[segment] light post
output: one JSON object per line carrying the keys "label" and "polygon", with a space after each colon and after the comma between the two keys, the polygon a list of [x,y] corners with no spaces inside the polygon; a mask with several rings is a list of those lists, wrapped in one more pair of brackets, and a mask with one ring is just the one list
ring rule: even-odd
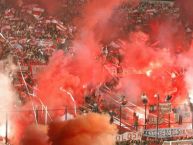
{"label": "light post", "polygon": [[122,121],[122,107],[126,105],[127,103],[127,99],[126,101],[125,96],[122,96],[121,100],[120,109],[119,107],[120,111],[119,109],[120,113],[120,132],[121,134]]}
{"label": "light post", "polygon": [[37,107],[35,110],[35,114],[36,124],[38,124],[39,120],[39,111]]}
{"label": "light post", "polygon": [[5,144],[7,145],[8,143],[8,116],[6,112],[6,127],[5,140]]}
{"label": "light post", "polygon": [[192,130],[193,128],[193,103],[191,102],[190,101],[190,106],[192,118]]}
{"label": "light post", "polygon": [[68,107],[66,105],[65,110],[65,120],[68,120]]}
{"label": "light post", "polygon": [[122,119],[122,105],[121,103],[119,110],[120,108],[119,112],[120,110],[120,131],[121,133],[122,122],[121,117]]}
{"label": "light post", "polygon": [[143,93],[141,97],[143,103],[145,107],[145,119],[144,123],[145,121],[144,126],[145,130],[146,129],[147,117],[146,119],[147,115],[146,116],[147,112],[147,107],[148,99],[145,93]]}
{"label": "light post", "polygon": [[[172,96],[171,95],[167,95],[165,101],[168,103],[170,103],[170,101],[172,98]],[[170,113],[169,111],[168,118],[168,126],[170,129]]]}
{"label": "light post", "polygon": [[155,94],[154,98],[155,96],[157,99],[157,117],[156,130],[156,140],[157,144],[159,144],[158,141],[159,125],[159,104],[160,98],[159,94]]}
{"label": "light post", "polygon": [[189,100],[190,109],[192,117],[192,130],[193,128],[193,98],[192,94],[190,94],[192,95],[188,94]]}

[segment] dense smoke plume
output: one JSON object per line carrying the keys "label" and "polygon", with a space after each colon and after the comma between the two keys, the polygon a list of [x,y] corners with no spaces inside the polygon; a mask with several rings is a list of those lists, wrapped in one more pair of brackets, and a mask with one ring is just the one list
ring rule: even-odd
{"label": "dense smoke plume", "polygon": [[191,46],[189,50],[184,52],[185,53],[180,54],[178,62],[178,64],[186,70],[184,73],[185,85],[187,89],[187,93],[186,96],[191,103],[193,103],[193,81],[192,77],[193,71],[193,55],[192,57],[193,51],[192,31],[193,25],[193,12],[192,5],[193,7],[193,2],[192,0],[188,0],[185,2],[182,0],[176,0],[176,4],[180,9],[182,23],[184,24],[187,30],[190,28],[191,28],[190,38],[191,44]]}
{"label": "dense smoke plume", "polygon": [[9,74],[7,74],[1,70],[0,75],[0,92],[1,90],[0,97],[0,109],[1,113],[0,120],[0,136],[5,136],[5,128],[6,116],[10,111],[11,109],[12,111],[14,101],[15,101],[16,96],[14,91],[12,87],[11,80],[8,75]]}
{"label": "dense smoke plume", "polygon": [[72,104],[67,94],[59,89],[60,88],[69,92],[74,96],[77,103],[82,102],[83,98],[83,88],[89,86],[95,86],[100,83],[105,81],[108,76],[106,71],[103,67],[103,65],[99,57],[101,52],[100,48],[101,46],[99,42],[103,40],[103,35],[100,35],[107,30],[108,22],[112,15],[114,7],[115,9],[120,3],[121,5],[121,0],[114,0],[110,1],[106,0],[102,2],[96,0],[88,2],[83,11],[83,19],[77,22],[78,24],[79,30],[73,42],[73,46],[74,54],[72,55],[68,54],[64,54],[60,51],[55,53],[51,59],[49,64],[45,71],[39,75],[38,80],[38,88],[39,90],[37,94],[45,101],[47,105],[53,104],[58,107],[66,105],[71,106],[70,104]]}
{"label": "dense smoke plume", "polygon": [[[72,101],[64,91],[70,92],[78,104],[82,104],[85,86],[93,87],[93,88],[107,80],[110,76],[104,68],[103,60],[99,57],[101,53],[102,42],[108,42],[116,35],[116,25],[111,24],[111,19],[116,9],[122,2],[121,0],[105,1],[101,2],[94,0],[87,3],[84,10],[83,10],[81,19],[76,19],[75,21],[77,25],[78,31],[73,42],[73,48],[74,52],[73,55],[68,54],[64,54],[60,51],[55,53],[51,59],[46,71],[40,74],[38,78],[38,86],[39,90],[37,94],[45,101],[48,106],[63,106],[67,105],[72,107]],[[167,95],[172,95],[175,102],[183,101],[187,95],[186,81],[184,79],[182,66],[179,62],[178,54],[189,50],[189,45],[186,40],[184,27],[175,20],[168,18],[158,18],[151,22],[151,35],[140,32],[133,32],[121,41],[121,50],[124,58],[122,63],[123,71],[125,77],[120,79],[119,87],[117,90],[124,93],[132,101],[136,103],[142,100],[138,97],[133,101],[133,96],[140,96],[141,92],[146,92],[153,102],[155,101],[154,94],[159,93],[163,102]],[[64,92],[57,88],[63,88]],[[151,42],[157,42],[154,44]],[[145,84],[140,82],[146,82]]]}
{"label": "dense smoke plume", "polygon": [[[121,79],[122,87],[121,85],[120,90],[126,93],[129,99],[137,103],[141,102],[140,97],[141,93],[143,92],[147,93],[151,103],[156,102],[156,98],[153,96],[157,93],[159,93],[161,97],[160,99],[164,101],[165,98],[168,94],[173,95],[173,100],[177,102],[181,99],[183,100],[186,96],[186,89],[184,80],[183,80],[181,67],[177,64],[178,60],[174,52],[169,50],[168,47],[166,51],[162,48],[156,48],[152,47],[149,43],[149,35],[142,32],[134,32],[130,34],[129,39],[122,42],[122,45],[124,53],[124,59],[122,64],[124,67],[124,75],[125,77]],[[132,98],[133,96],[138,96],[134,101]],[[131,82],[129,84],[125,82]]]}
{"label": "dense smoke plume", "polygon": [[21,141],[20,145],[49,145],[49,137],[47,135],[47,127],[45,126],[37,125],[39,126],[33,125],[32,125],[28,127],[24,133],[23,137]]}
{"label": "dense smoke plume", "polygon": [[[192,49],[188,49],[183,43],[185,35],[183,27],[174,27],[175,22],[169,21],[162,21],[161,25],[158,21],[151,23],[152,34],[159,45],[152,44],[148,34],[139,31],[131,33],[128,37],[121,40],[121,50],[124,57],[122,64],[123,68],[123,75],[117,88],[117,92],[123,92],[129,100],[137,103],[142,100],[139,96],[144,92],[148,95],[150,103],[155,103],[154,94],[159,93],[161,97],[161,101],[164,101],[166,95],[173,95],[172,101],[181,102],[185,100],[189,92],[190,96],[192,91],[192,57],[188,55],[192,54]],[[104,68],[103,62],[100,58],[102,45],[102,42],[107,42],[118,36],[118,30],[112,20],[116,8],[121,4],[121,0],[106,0],[102,1],[94,0],[88,3],[83,11],[83,15],[80,19],[76,19],[78,31],[73,42],[73,54],[66,54],[62,51],[55,52],[49,61],[49,63],[45,70],[37,76],[38,82],[38,88],[37,95],[48,107],[57,109],[66,106],[73,109],[74,105],[73,99],[69,96],[73,96],[77,104],[82,105],[85,88],[89,87],[94,88],[107,80],[110,76]],[[22,141],[22,145],[29,145],[29,143],[40,145],[49,145],[48,139],[55,145],[74,145],[78,143],[85,145],[99,145],[114,144],[114,140],[112,137],[116,132],[115,127],[108,124],[108,117],[91,114],[87,116],[82,116],[66,122],[53,122],[49,127],[47,135],[44,130],[34,127],[29,127],[26,132],[29,136],[25,135]],[[25,113],[26,116],[31,115],[29,118],[22,117],[15,122],[18,130],[16,138],[20,140],[21,136],[25,127],[32,122],[32,114]],[[41,3],[45,5],[51,14],[57,12],[58,3],[41,0]],[[8,80],[2,74],[2,80]],[[184,69],[186,69],[187,73],[183,73]]]}
{"label": "dense smoke plume", "polygon": [[115,125],[111,125],[109,122],[109,117],[105,115],[94,114],[92,113],[93,114],[89,114],[81,116],[80,116],[72,120],[66,121],[59,121],[51,123],[48,127],[48,133],[46,127],[38,126],[32,126],[27,129],[21,142],[21,145],[50,145],[48,144],[57,145],[108,145],[115,145],[115,136],[117,131]]}
{"label": "dense smoke plume", "polygon": [[[17,95],[13,87],[12,82],[12,77],[16,71],[17,69],[13,61],[12,57],[8,57],[7,59],[3,60],[0,61],[0,98],[0,109],[1,113],[0,118],[0,135],[1,137],[5,137],[6,135],[6,121],[8,121],[10,123],[7,129],[10,133],[12,130],[11,126],[13,125],[11,121],[12,121],[12,111],[14,108],[15,103],[16,105],[18,98],[17,100]],[[9,136],[10,138],[12,134],[9,134]]]}
{"label": "dense smoke plume", "polygon": [[[11,120],[8,122],[10,127],[11,124],[11,130],[9,131],[9,135],[10,143],[15,145],[19,145],[23,136],[24,132],[30,125],[35,123],[36,121],[34,113],[32,109],[33,109],[31,102],[30,102],[23,106],[19,106],[14,109],[16,110],[11,113]],[[30,130],[32,128],[29,128],[29,132]],[[29,137],[30,139],[30,136]]]}
{"label": "dense smoke plume", "polygon": [[[97,58],[97,56],[100,55],[100,47],[99,42],[103,39],[101,35],[96,37],[96,34],[100,32],[106,30],[101,27],[97,32],[97,25],[103,26],[104,23],[107,29],[108,19],[110,18],[114,8],[121,2],[117,0],[112,0],[108,6],[108,0],[104,1],[104,3],[100,3],[95,0],[86,5],[85,15],[82,22],[78,22],[81,28],[76,37],[73,43],[74,54],[64,54],[64,52],[60,51],[55,52],[51,58],[50,57],[49,63],[45,70],[37,76],[38,84],[38,88],[37,95],[46,106],[50,109],[58,109],[63,108],[67,105],[69,113],[74,113],[73,109],[74,103],[72,98],[73,96],[77,104],[82,104],[83,100],[84,90],[83,88],[90,86],[95,86],[100,83],[104,81],[108,76],[106,70],[105,71],[102,64]],[[13,118],[13,120],[15,127],[13,132],[15,135],[12,139],[12,143],[16,144],[20,141],[25,128],[34,121],[34,116],[33,112],[28,112],[26,111]],[[28,144],[28,141],[33,139],[37,141],[38,139],[38,135],[41,131],[32,127],[27,130],[27,134],[32,135],[23,139],[21,144]],[[31,106],[30,102],[25,105],[20,109],[29,109]],[[54,112],[53,118],[56,115],[63,115],[64,111],[58,113],[60,114]],[[34,136],[30,132],[34,131],[36,136]],[[48,3],[46,4],[50,5],[53,3]],[[92,17],[92,12],[95,14]],[[94,5],[97,4],[97,7]],[[89,21],[89,23],[86,22]]]}
{"label": "dense smoke plume", "polygon": [[[71,68],[69,68],[69,61],[72,61],[70,56],[65,56],[63,52],[61,51],[57,51],[50,60],[50,62],[46,69],[38,78],[39,83],[38,90],[39,88],[38,95],[38,96],[42,97],[42,101],[52,108],[53,107],[57,107],[59,108],[66,105],[71,106],[73,102],[69,96],[64,90],[68,92],[71,92],[74,97],[74,93],[78,93],[77,94],[81,93],[80,82],[80,80],[81,79],[67,71]],[[81,98],[79,98],[75,96],[77,102],[81,102]]]}
{"label": "dense smoke plume", "polygon": [[5,72],[0,72],[0,92],[1,90],[0,97],[1,101],[0,102],[0,107],[1,107],[0,109],[5,111],[9,111],[9,109],[11,109],[15,99],[15,95],[16,96],[13,88],[12,87],[11,80],[8,75],[9,74],[3,73]]}
{"label": "dense smoke plume", "polygon": [[167,49],[172,52],[170,53],[173,55],[176,53],[180,53],[189,48],[187,39],[185,29],[183,25],[173,18],[169,17],[163,17],[155,19],[150,23],[151,28],[151,32],[150,35],[154,40],[154,41],[158,42],[160,47],[163,48]]}
{"label": "dense smoke plume", "polygon": [[182,69],[183,67],[185,71],[184,72],[184,76],[185,86],[187,90],[187,93],[185,97],[192,103],[193,101],[193,81],[192,77],[193,71],[193,58],[192,60],[193,56],[193,42],[192,40],[191,46],[189,50],[179,55],[178,63],[180,67],[181,65]]}

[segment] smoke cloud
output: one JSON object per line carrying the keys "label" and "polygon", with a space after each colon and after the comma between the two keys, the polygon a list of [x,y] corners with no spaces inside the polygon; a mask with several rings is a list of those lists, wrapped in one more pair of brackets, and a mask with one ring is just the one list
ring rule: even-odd
{"label": "smoke cloud", "polygon": [[1,60],[0,63],[0,92],[1,90],[0,97],[0,109],[1,113],[0,120],[0,134],[1,136],[5,136],[5,130],[6,117],[9,121],[9,113],[13,108],[14,103],[16,103],[17,97],[16,93],[12,85],[12,81],[11,76],[14,72],[16,69],[15,65],[12,63],[12,59],[10,58],[5,59],[7,60]]}
{"label": "smoke cloud", "polygon": [[[184,93],[185,88],[183,79],[179,76],[172,78],[172,73],[180,71],[180,67],[174,65],[177,61],[172,52],[168,50],[164,51],[164,49],[160,48],[156,48],[152,47],[149,43],[149,35],[139,31],[140,32],[134,32],[129,35],[129,38],[122,42],[122,49],[124,57],[122,64],[123,68],[123,77],[120,81],[122,87],[120,87],[120,91],[125,92],[128,97],[130,101],[137,103],[137,104],[141,102],[140,96],[143,92],[147,93],[151,103],[156,101],[154,97],[155,94],[158,93],[160,94],[162,100],[164,101],[166,95],[170,94],[173,95],[173,101],[179,96],[184,99]],[[133,96],[138,96],[134,101]]]}
{"label": "smoke cloud", "polygon": [[0,97],[1,100],[0,103],[1,108],[0,109],[5,111],[9,111],[9,108],[10,110],[14,102],[15,98],[15,96],[16,96],[14,91],[12,87],[11,80],[8,76],[9,75],[2,72],[0,74],[0,92],[1,90]]}
{"label": "smoke cloud", "polygon": [[47,127],[45,126],[37,125],[39,126],[32,125],[28,127],[24,133],[23,137],[21,141],[20,145],[50,145],[49,142],[49,137],[47,135]]}
{"label": "smoke cloud", "polygon": [[15,99],[15,92],[14,92],[12,87],[11,80],[8,76],[9,75],[3,72],[0,72],[0,92],[1,90],[0,97],[0,109],[1,113],[0,120],[0,136],[5,136],[5,130],[4,126],[5,127],[6,120],[7,116],[6,118],[7,113],[11,110]]}
{"label": "smoke cloud", "polygon": [[47,133],[47,128],[43,126],[31,126],[26,130],[23,138],[21,141],[21,145],[30,145],[34,144],[39,145],[50,145],[48,144],[57,145],[108,145],[115,145],[115,138],[117,131],[116,126],[109,123],[109,116],[91,113],[86,115],[80,116],[72,120],[64,121],[58,121],[51,123],[48,127],[48,131]]}
{"label": "smoke cloud", "polygon": [[[182,26],[174,27],[175,22],[164,20],[161,24],[157,21],[151,24],[152,34],[159,45],[155,47],[151,45],[150,35],[140,32],[133,32],[126,38],[122,42],[121,46],[124,57],[122,64],[124,77],[120,79],[120,85],[117,91],[124,92],[128,96],[129,100],[137,103],[141,102],[140,96],[143,91],[149,96],[150,103],[156,102],[154,95],[159,93],[163,102],[167,94],[173,95],[173,100],[179,102],[186,99],[188,92],[191,96],[192,89],[192,72],[193,72],[191,52],[186,46],[181,43],[185,38],[185,33]],[[73,101],[69,94],[73,96],[77,104],[83,104],[84,86],[89,86],[94,87],[108,79],[109,75],[104,68],[103,62],[100,58],[101,50],[101,42],[113,39],[117,34],[112,16],[116,8],[121,4],[122,0],[103,0],[105,1],[91,0],[85,7],[82,18],[76,20],[78,27],[78,31],[73,42],[73,54],[66,54],[61,51],[55,52],[49,61],[49,63],[45,70],[37,76],[38,86],[37,96],[50,108],[59,108],[63,106],[73,107]],[[23,137],[21,145],[29,145],[29,142],[33,144],[45,145],[49,144],[48,139],[54,145],[76,145],[77,143],[81,145],[114,145],[115,141],[113,137],[116,133],[116,128],[109,124],[109,118],[106,116],[102,116],[95,114],[87,114],[89,115],[77,117],[76,119],[64,122],[55,122],[50,124],[48,128],[48,133],[43,129],[38,129],[33,126],[28,128],[25,134],[30,134]],[[51,12],[56,12],[57,2],[53,5],[42,0]],[[183,75],[182,68],[186,68],[185,78]],[[28,120],[24,126],[27,126],[31,121]],[[19,120],[19,125],[26,121]],[[18,128],[23,129],[23,127],[18,125]],[[113,34],[112,37],[108,35]],[[6,80],[4,77],[2,80]]]}
{"label": "smoke cloud", "polygon": [[102,2],[94,0],[87,3],[83,12],[83,18],[77,22],[79,30],[73,42],[74,55],[66,54],[62,53],[64,52],[59,51],[54,54],[50,60],[49,64],[45,71],[41,73],[38,77],[38,87],[39,91],[37,93],[48,106],[52,104],[55,106],[62,106],[66,105],[71,106],[72,102],[69,100],[69,96],[63,91],[60,89],[70,92],[75,99],[78,105],[83,101],[83,86],[95,86],[105,81],[108,76],[107,71],[104,69],[103,64],[99,57],[101,53],[101,47],[100,43],[103,39],[103,35],[108,25],[109,19],[111,18],[114,8],[121,4],[121,0],[114,0],[110,1],[106,0]]}

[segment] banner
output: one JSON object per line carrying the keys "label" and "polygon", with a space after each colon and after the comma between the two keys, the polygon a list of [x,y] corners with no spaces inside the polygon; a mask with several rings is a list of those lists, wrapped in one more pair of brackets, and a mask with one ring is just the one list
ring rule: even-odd
{"label": "banner", "polygon": [[120,142],[130,140],[137,140],[135,141],[140,140],[141,140],[142,136],[142,132],[127,132],[123,134],[121,134],[116,136],[116,141]]}
{"label": "banner", "polygon": [[159,103],[159,110],[161,114],[166,114],[171,113],[171,109],[172,111],[171,107],[171,103]]}
{"label": "banner", "polygon": [[[156,137],[161,138],[178,137],[187,136],[193,136],[193,131],[192,129],[188,129],[174,128],[166,128],[162,129],[158,129],[158,131],[157,133],[157,129],[152,129],[144,130],[143,136],[147,137],[151,137],[156,138]],[[158,133],[158,137],[157,135]]]}
{"label": "banner", "polygon": [[193,141],[193,140],[181,140],[177,141],[164,141],[163,145],[192,145]]}
{"label": "banner", "polygon": [[160,124],[164,123],[164,117],[163,116],[159,116],[159,120],[157,117],[158,116],[153,116],[149,115],[148,118],[148,122],[147,123],[152,125],[156,125],[157,123],[157,118],[158,120],[159,125]]}
{"label": "banner", "polygon": [[183,112],[182,116],[184,117],[182,118],[189,118],[191,116],[190,113],[191,112]]}

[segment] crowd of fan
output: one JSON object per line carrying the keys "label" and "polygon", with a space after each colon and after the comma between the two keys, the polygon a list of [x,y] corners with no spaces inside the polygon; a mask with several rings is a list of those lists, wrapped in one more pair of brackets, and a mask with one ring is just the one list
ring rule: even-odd
{"label": "crowd of fan", "polygon": [[[76,26],[72,25],[73,24],[68,21],[72,21],[72,19],[80,15],[77,7],[81,7],[86,1],[79,1],[79,3],[75,0],[74,0],[62,5],[65,11],[62,12],[58,18],[49,16],[45,9],[36,4],[26,5],[22,6],[20,9],[14,8],[4,8],[1,12],[0,20],[1,34],[2,34],[1,47],[3,47],[3,51],[0,56],[4,58],[11,53],[15,55],[19,58],[20,63],[25,66],[29,66],[35,64],[46,64],[49,58],[55,50],[62,49],[67,52],[69,50],[70,44],[74,37],[76,30]],[[119,10],[128,12],[128,19],[126,20],[127,26],[129,30],[139,25],[139,26],[143,27],[148,25],[149,21],[158,16],[159,15],[171,15],[177,18],[178,16],[178,9],[174,7],[173,3],[151,3],[143,2],[138,6],[133,8],[129,8],[126,6],[121,6]],[[102,55],[107,62],[113,64],[117,69],[117,73],[121,72],[121,68],[120,63],[122,61],[122,57],[117,46],[115,42],[111,42],[110,44],[105,44]],[[112,108],[107,105],[104,99],[98,99],[100,98],[91,92],[86,98],[86,102],[93,112],[101,112],[104,110],[112,110]],[[114,86],[116,86],[118,80],[117,78],[113,78],[103,84],[99,88],[102,93],[107,93],[112,90]],[[33,88],[34,83],[33,80],[33,76],[29,69],[24,75],[29,88]],[[26,95],[26,88],[23,84],[22,87],[18,87],[22,97]],[[19,82],[22,82],[22,77]],[[109,114],[115,114],[114,112]]]}
{"label": "crowd of fan", "polygon": [[[14,9],[8,9],[1,15],[0,20],[1,32],[2,36],[7,42],[3,41],[4,46],[3,50],[10,50],[7,52],[3,53],[1,57],[5,58],[9,51],[10,52],[18,56],[22,64],[26,64],[30,62],[42,63],[46,63],[49,57],[56,48],[61,48],[61,45],[65,45],[62,47],[66,50],[65,46],[67,39],[71,39],[72,35],[72,27],[68,26],[64,26],[62,22],[51,17],[43,17],[44,9],[39,8],[35,5],[33,5],[27,9],[20,10]],[[38,15],[35,15],[35,11],[32,10],[37,8]],[[33,14],[34,11],[34,16]]]}
{"label": "crowd of fan", "polygon": [[[60,15],[60,20],[56,18],[47,15],[46,11],[38,5],[23,5],[21,9],[11,8],[5,8],[1,5],[2,8],[0,14],[0,22],[1,32],[6,39],[12,46],[12,48],[6,43],[2,42],[3,52],[1,52],[1,58],[5,58],[9,51],[16,54],[20,57],[20,61],[25,64],[31,62],[42,63],[46,63],[50,55],[57,49],[68,49],[70,43],[73,38],[76,27],[67,22],[72,20],[73,18],[79,16],[80,14],[77,10],[77,6],[82,7],[80,0],[78,4],[76,0],[72,1],[66,1],[69,3],[63,4],[64,10]],[[148,25],[149,21],[155,17],[162,14],[167,15],[172,15],[177,18],[179,17],[178,8],[175,8],[173,4],[169,3],[156,3],[142,2],[139,6],[132,8],[125,7],[121,7],[121,10],[127,10],[128,14],[127,26],[129,30],[138,25],[143,26]],[[83,0],[82,3],[86,3]]]}
{"label": "crowd of fan", "polygon": [[[52,53],[58,49],[63,49],[66,53],[70,49],[70,45],[73,39],[76,32],[76,26],[71,23],[72,19],[81,15],[78,10],[81,8],[86,1],[81,1],[73,0],[69,0],[68,3],[63,4],[64,11],[57,17],[49,16],[45,9],[36,4],[24,5],[18,9],[5,7],[4,5],[0,5],[0,29],[1,27],[0,44],[1,48],[0,55],[0,59],[6,58],[10,54],[16,55],[19,62],[24,66],[29,66],[35,64],[46,64],[48,60]],[[169,15],[176,19],[180,17],[179,13],[179,9],[175,7],[174,3],[163,3],[157,2],[153,3],[147,2],[142,2],[136,7],[130,8],[126,5],[122,5],[119,9],[127,12],[128,16],[126,22],[126,32],[134,30],[138,26],[143,28],[147,28],[150,21],[155,18],[161,15],[167,16]],[[112,117],[112,115],[118,116],[119,112],[115,113],[110,106],[107,106],[105,100],[100,98],[100,96],[96,96],[96,90],[93,92],[89,92],[85,98],[86,105],[90,106],[90,110],[94,112],[101,112],[106,109]],[[121,66],[119,65],[122,60],[122,57],[119,51],[119,48],[115,48],[117,43],[112,42],[104,46],[102,56],[110,63],[116,66],[117,72],[121,72]],[[102,93],[108,93],[108,91],[111,91],[118,81],[118,78],[113,78],[106,82],[98,88]],[[29,87],[33,89],[34,82],[33,81],[33,75],[28,68],[24,76]],[[20,84],[22,85],[18,88],[21,98],[27,95],[25,85]],[[22,79],[18,77],[16,81],[22,82]]]}
{"label": "crowd of fan", "polygon": [[[128,8],[128,7],[124,5],[120,7],[122,11],[123,10],[128,12],[128,17],[127,24],[128,28],[129,28],[127,32],[131,30],[133,31],[136,27],[136,26],[140,26],[143,30],[147,28],[150,21],[155,18],[159,16],[164,15],[165,16],[170,15],[172,18],[177,19],[180,17],[179,13],[179,9],[175,7],[174,3],[168,2],[156,2],[152,3],[146,2],[141,2],[139,6],[132,8]],[[90,90],[91,93],[85,97],[85,101],[92,112],[101,112],[105,111],[109,113],[112,118],[111,118],[112,120],[114,116],[119,118],[120,113],[119,109],[119,105],[112,105],[112,102],[109,106],[106,100],[104,99],[98,99],[98,97],[91,91]],[[122,69],[120,65],[122,60],[122,55],[119,50],[119,46],[118,43],[120,42],[112,41],[109,44],[103,47],[103,55],[108,63],[111,63],[117,69],[116,72],[118,74],[122,72]],[[114,77],[110,80],[109,80],[102,85],[101,85],[99,89],[103,94],[104,96],[105,92],[107,95],[109,92],[113,92],[113,88],[118,84],[119,78]],[[120,99],[119,101],[121,103],[122,103]]]}
{"label": "crowd of fan", "polygon": [[157,17],[158,16],[171,16],[177,19],[178,17],[179,19],[179,8],[175,7],[174,3],[168,2],[141,2],[141,4],[139,6],[132,8],[128,10],[128,14],[130,25],[148,25],[150,20],[151,20]]}
{"label": "crowd of fan", "polygon": [[[73,38],[76,27],[66,22],[71,20],[75,17],[80,15],[75,7],[81,6],[81,4],[77,4],[77,1],[72,1],[68,1],[68,3],[63,5],[65,10],[62,14],[66,16],[60,16],[60,20],[53,17],[47,15],[46,11],[38,5],[30,5],[24,6],[20,9],[12,8],[2,9],[0,14],[0,22],[1,32],[6,39],[6,41],[11,44],[12,48],[6,43],[1,41],[4,52],[3,50],[0,55],[3,59],[10,51],[16,54],[20,57],[20,61],[25,64],[31,62],[42,63],[46,63],[50,55],[57,49],[61,49],[68,50],[69,44]],[[161,14],[174,15],[178,18],[178,9],[174,7],[174,5],[170,3],[151,3],[143,2],[137,7],[132,8],[124,7],[120,7],[128,12],[128,16],[127,25],[128,29],[132,29],[132,27],[136,27],[138,25],[147,25],[151,19]]]}
{"label": "crowd of fan", "polygon": [[[69,48],[71,40],[73,40],[75,29],[76,29],[74,25],[70,25],[69,23],[65,23],[61,20],[53,16],[49,16],[45,10],[37,4],[24,5],[20,8],[12,7],[7,7],[6,5],[0,4],[1,9],[0,10],[0,60],[5,59],[12,54],[15,65],[18,65],[18,61],[21,66],[22,74],[19,72],[14,75],[13,83],[19,95],[19,97],[22,101],[24,103],[29,93],[33,94],[33,87],[35,83],[32,72],[32,67],[30,66],[37,65],[45,65],[48,61],[48,60],[52,53],[58,49],[63,49],[66,53]],[[24,82],[25,80],[27,84],[27,88]]]}

